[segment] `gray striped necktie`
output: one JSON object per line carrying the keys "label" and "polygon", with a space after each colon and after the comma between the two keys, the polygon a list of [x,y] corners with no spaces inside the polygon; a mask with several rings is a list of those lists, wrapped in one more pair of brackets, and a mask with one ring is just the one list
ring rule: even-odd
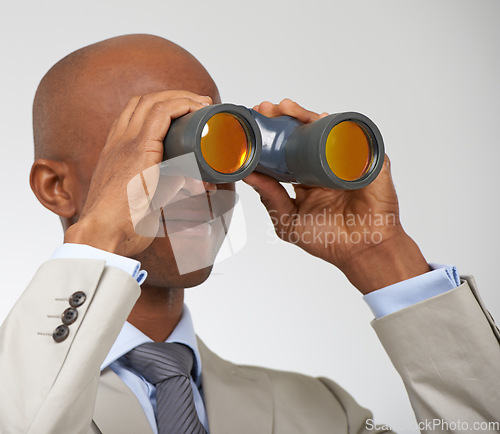
{"label": "gray striped necktie", "polygon": [[207,434],[198,417],[193,400],[193,392],[190,382],[190,374],[193,364],[193,357],[192,350],[183,344],[162,342],[160,343],[148,343],[141,345],[130,352],[126,356],[133,368],[143,375],[146,380],[155,385],[157,394],[157,421],[159,434]]}

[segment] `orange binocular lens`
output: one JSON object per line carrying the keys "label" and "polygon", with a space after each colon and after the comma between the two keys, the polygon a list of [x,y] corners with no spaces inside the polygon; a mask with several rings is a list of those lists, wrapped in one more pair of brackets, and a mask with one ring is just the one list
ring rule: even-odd
{"label": "orange binocular lens", "polygon": [[327,137],[325,150],[327,162],[333,173],[339,178],[346,181],[354,181],[363,177],[371,166],[373,156],[371,146],[366,134],[358,124],[348,121],[344,121],[333,127]]}
{"label": "orange binocular lens", "polygon": [[236,116],[229,113],[222,112],[213,115],[207,122],[203,128],[201,135],[200,146],[203,157],[209,166],[216,171],[223,174],[229,174],[237,172],[245,165],[249,157],[251,150],[251,142],[245,125]]}

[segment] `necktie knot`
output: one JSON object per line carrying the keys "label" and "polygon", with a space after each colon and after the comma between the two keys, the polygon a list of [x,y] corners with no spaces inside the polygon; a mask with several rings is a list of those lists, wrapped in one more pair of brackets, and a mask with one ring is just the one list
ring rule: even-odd
{"label": "necktie knot", "polygon": [[174,343],[158,342],[160,343],[147,343],[139,346],[128,353],[126,357],[132,367],[142,374],[146,380],[155,385],[173,377],[180,376],[189,378],[193,365],[193,355],[191,349],[182,344]]}
{"label": "necktie knot", "polygon": [[206,434],[206,431],[198,417],[194,403],[192,387],[190,383],[190,375],[193,365],[193,353],[191,349],[183,344],[161,342],[163,343],[148,343],[141,345],[128,353],[125,357],[133,368],[143,375],[146,380],[155,385],[156,389],[156,416],[159,434]]}

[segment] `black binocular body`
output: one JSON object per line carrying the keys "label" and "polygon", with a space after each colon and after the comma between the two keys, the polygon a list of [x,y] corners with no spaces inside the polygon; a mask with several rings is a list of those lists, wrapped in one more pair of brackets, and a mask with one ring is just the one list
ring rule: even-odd
{"label": "black binocular body", "polygon": [[368,118],[360,113],[348,112],[329,115],[309,124],[304,124],[289,116],[269,118],[251,109],[231,104],[215,104],[173,120],[164,142],[164,160],[191,153],[195,155],[202,179],[207,182],[218,183],[234,182],[242,179],[255,170],[270,176],[279,181],[344,190],[352,190],[364,187],[372,182],[381,170],[385,154],[382,136],[376,125]]}

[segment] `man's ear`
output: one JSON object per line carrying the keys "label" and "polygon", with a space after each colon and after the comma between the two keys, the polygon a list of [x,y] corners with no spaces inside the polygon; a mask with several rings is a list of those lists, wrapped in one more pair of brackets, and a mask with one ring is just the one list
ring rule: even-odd
{"label": "man's ear", "polygon": [[42,159],[38,159],[33,164],[30,175],[30,186],[40,203],[48,209],[63,218],[70,219],[75,216],[77,207],[75,200],[77,196],[76,188],[78,184],[74,178],[76,176],[65,162]]}

